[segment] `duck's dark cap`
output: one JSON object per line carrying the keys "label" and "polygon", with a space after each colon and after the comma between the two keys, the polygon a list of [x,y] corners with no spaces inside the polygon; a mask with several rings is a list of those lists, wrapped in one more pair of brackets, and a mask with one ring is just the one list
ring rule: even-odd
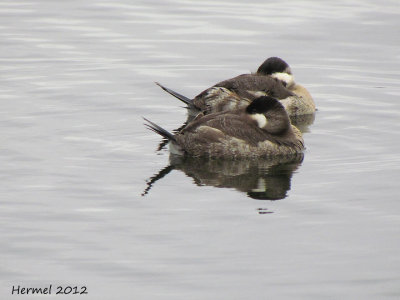
{"label": "duck's dark cap", "polygon": [[266,59],[260,66],[257,71],[258,74],[265,75],[270,75],[277,72],[284,72],[289,66],[285,61],[278,57],[271,57],[267,59]]}
{"label": "duck's dark cap", "polygon": [[247,106],[246,111],[246,112],[250,114],[267,112],[269,110],[282,107],[281,103],[276,99],[272,97],[268,96],[262,96],[255,99]]}

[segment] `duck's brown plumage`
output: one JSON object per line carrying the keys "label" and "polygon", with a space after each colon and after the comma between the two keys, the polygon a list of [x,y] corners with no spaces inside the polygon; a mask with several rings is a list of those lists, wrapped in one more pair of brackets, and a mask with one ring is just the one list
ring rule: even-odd
{"label": "duck's brown plumage", "polygon": [[[282,101],[282,102],[290,117],[307,114],[311,114],[315,112],[315,105],[311,96],[305,88],[298,84],[294,83],[289,65],[284,61],[277,57],[270,57],[261,65],[255,74],[243,74],[220,82],[198,94],[193,100],[189,99],[171,90],[160,85],[165,90],[187,104],[196,113],[200,111],[207,113],[211,113],[229,110],[233,110],[247,106],[251,101],[260,96],[270,96]],[[281,76],[292,79],[290,83],[286,82]],[[280,77],[275,75],[280,73]]]}
{"label": "duck's brown plumage", "polygon": [[[190,123],[178,133],[172,136],[172,135],[154,123],[149,122],[148,127],[154,131],[168,138],[171,142],[173,149],[191,156],[200,157],[227,157],[231,158],[244,157],[253,157],[283,155],[287,155],[299,153],[304,149],[303,139],[299,130],[295,127],[291,125],[287,114],[282,105],[276,99],[269,97],[261,97],[256,99],[249,105],[245,108],[209,114],[206,115],[200,114]],[[260,116],[261,119],[265,119],[261,126],[258,119],[253,116]]]}
{"label": "duck's brown plumage", "polygon": [[236,92],[240,96],[246,96],[250,92],[258,92],[256,91],[264,92],[268,95],[277,99],[283,99],[295,95],[285,87],[283,82],[277,79],[267,76],[256,74],[243,74],[227,80],[225,80],[220,82],[213,86],[218,87],[223,87]]}
{"label": "duck's brown plumage", "polygon": [[300,153],[304,148],[303,141],[300,133],[297,128],[293,127],[279,137],[273,136],[259,128],[254,123],[250,124],[243,122],[243,118],[229,114],[224,114],[219,117],[203,122],[203,120],[189,129],[184,130],[175,136],[179,146],[188,154],[192,156],[223,157],[229,157],[233,158],[242,157],[286,155]]}
{"label": "duck's brown plumage", "polygon": [[236,77],[217,83],[212,87],[205,90],[195,97],[192,102],[195,107],[200,110],[207,113],[218,112],[228,110],[233,110],[247,106],[251,101],[260,96],[267,95],[279,99],[284,99],[288,97],[295,96],[295,94],[291,92],[284,86],[282,82],[271,77],[254,74],[243,74]]}

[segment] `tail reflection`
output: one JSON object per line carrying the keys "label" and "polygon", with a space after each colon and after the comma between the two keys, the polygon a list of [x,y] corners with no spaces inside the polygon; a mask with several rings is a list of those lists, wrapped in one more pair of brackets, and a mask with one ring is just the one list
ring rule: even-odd
{"label": "tail reflection", "polygon": [[291,177],[301,164],[303,160],[303,154],[299,154],[292,156],[276,157],[265,159],[219,160],[178,156],[170,155],[170,164],[162,169],[156,174],[147,180],[147,186],[142,195],[143,196],[147,194],[155,183],[173,170],[180,170],[193,179],[196,184],[200,186],[212,186],[222,188],[233,188],[241,192],[246,193],[248,197],[259,200],[277,200],[284,199],[291,187]]}
{"label": "tail reflection", "polygon": [[147,180],[146,179],[147,186],[146,188],[141,195],[141,196],[145,196],[150,190],[155,182],[162,178],[171,172],[174,168],[173,166],[169,165],[166,167],[165,167],[158,172],[158,173],[153,175],[152,177]]}

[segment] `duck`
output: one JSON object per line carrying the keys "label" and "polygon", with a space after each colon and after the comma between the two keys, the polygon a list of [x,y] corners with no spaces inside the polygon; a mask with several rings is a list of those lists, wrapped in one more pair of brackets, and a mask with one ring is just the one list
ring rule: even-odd
{"label": "duck", "polygon": [[280,100],[290,117],[295,117],[308,114],[313,114],[316,109],[314,101],[311,95],[305,87],[295,82],[290,66],[282,59],[278,57],[270,57],[263,62],[259,67],[256,73],[248,74],[243,74],[220,82],[202,92],[192,99],[182,95],[156,82],[161,88],[186,104],[190,114],[195,115],[200,112],[207,114],[246,107],[251,101],[260,96],[270,96]]}
{"label": "duck", "polygon": [[282,104],[275,98],[268,96],[262,96],[256,98],[244,108],[206,114],[200,113],[189,123],[177,133],[173,134],[156,124],[145,118],[145,126],[149,129],[169,140],[170,152],[177,155],[187,155],[193,157],[224,158],[267,157],[300,153],[304,150],[304,142],[300,131],[290,123],[289,117]]}

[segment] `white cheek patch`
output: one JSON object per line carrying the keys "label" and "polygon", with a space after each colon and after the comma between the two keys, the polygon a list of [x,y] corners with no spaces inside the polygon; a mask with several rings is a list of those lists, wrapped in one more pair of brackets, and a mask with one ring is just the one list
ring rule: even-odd
{"label": "white cheek patch", "polygon": [[286,73],[278,72],[271,74],[271,77],[275,78],[286,83],[286,86],[289,87],[293,85],[294,83],[294,79],[293,75]]}
{"label": "white cheek patch", "polygon": [[261,114],[253,114],[252,113],[251,118],[255,120],[260,128],[264,128],[267,123],[267,117],[266,119],[265,115]]}

